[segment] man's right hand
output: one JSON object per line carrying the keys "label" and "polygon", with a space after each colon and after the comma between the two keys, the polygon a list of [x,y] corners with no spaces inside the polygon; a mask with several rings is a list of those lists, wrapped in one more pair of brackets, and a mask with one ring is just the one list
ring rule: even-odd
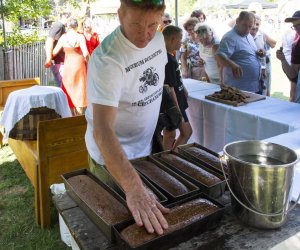
{"label": "man's right hand", "polygon": [[283,54],[282,50],[277,50],[276,53],[277,60],[278,58],[281,62],[282,61],[286,60],[284,53]]}
{"label": "man's right hand", "polygon": [[133,216],[135,221],[138,226],[144,226],[149,234],[155,232],[160,235],[163,234],[163,231],[168,228],[168,224],[166,220],[163,215],[164,213],[168,213],[169,209],[164,207],[155,199],[154,195],[149,193],[145,187],[143,186],[136,185],[133,189],[127,192],[126,195],[127,204]]}
{"label": "man's right hand", "polygon": [[241,67],[237,64],[234,63],[231,68],[232,70],[233,76],[236,78],[241,78],[243,76],[243,72]]}
{"label": "man's right hand", "polygon": [[44,66],[45,68],[49,68],[51,66],[52,62],[51,58],[50,60],[48,60],[46,59]]}

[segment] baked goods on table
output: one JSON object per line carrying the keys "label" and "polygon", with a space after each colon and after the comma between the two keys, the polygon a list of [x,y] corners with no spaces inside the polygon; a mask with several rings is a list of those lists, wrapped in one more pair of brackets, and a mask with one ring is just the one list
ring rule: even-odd
{"label": "baked goods on table", "polygon": [[[198,198],[171,208],[169,213],[165,215],[165,217],[169,225],[168,229],[163,233],[166,235],[171,233],[204,218],[206,216],[213,213],[219,209],[219,207],[208,200],[203,198]],[[135,224],[132,224],[122,230],[121,234],[124,240],[132,247],[136,247],[146,243],[152,240],[159,235],[153,234],[148,234],[144,227],[140,227]]]}
{"label": "baked goods on table", "polygon": [[145,160],[141,160],[132,163],[135,168],[146,176],[159,186],[170,194],[174,196],[179,196],[189,192],[190,190],[181,182],[173,176],[165,171],[155,164],[153,162]]}
{"label": "baked goods on table", "polygon": [[109,192],[87,175],[79,175],[68,178],[68,182],[74,191],[80,199],[88,205],[90,209],[103,220],[108,224],[113,225],[132,218],[132,217],[128,209],[121,203]]}
{"label": "baked goods on table", "polygon": [[207,186],[212,186],[217,184],[221,182],[222,180],[216,176],[202,168],[174,154],[166,153],[162,153],[159,157],[164,161],[170,165],[178,169],[191,177]]}
{"label": "baked goods on table", "polygon": [[219,99],[231,101],[239,103],[247,103],[247,98],[250,98],[245,93],[238,89],[234,87],[224,86],[226,85],[221,85],[221,89],[222,90],[214,92],[212,95],[209,96]]}

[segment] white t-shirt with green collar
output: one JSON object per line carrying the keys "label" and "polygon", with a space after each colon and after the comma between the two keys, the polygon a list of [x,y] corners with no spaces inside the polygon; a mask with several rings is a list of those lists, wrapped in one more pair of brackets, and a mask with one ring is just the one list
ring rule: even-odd
{"label": "white t-shirt with green collar", "polygon": [[158,32],[145,48],[138,48],[126,38],[118,27],[115,31],[110,34],[94,51],[90,59],[88,66],[87,94],[88,102],[88,106],[86,111],[87,127],[85,138],[87,148],[90,155],[98,164],[105,164],[93,137],[93,116],[92,103],[110,106],[118,108],[115,123],[115,131],[123,149],[129,159],[145,156],[151,154],[152,138],[156,125],[160,108],[165,72],[165,65],[167,62],[167,54],[162,34]]}

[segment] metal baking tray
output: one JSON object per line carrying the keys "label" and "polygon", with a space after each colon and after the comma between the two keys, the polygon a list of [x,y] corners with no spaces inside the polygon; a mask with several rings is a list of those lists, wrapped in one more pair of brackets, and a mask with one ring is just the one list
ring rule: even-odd
{"label": "metal baking tray", "polygon": [[[213,169],[209,168],[204,164],[201,162],[196,162],[182,154],[172,151],[165,151],[158,153],[154,154],[149,157],[153,157],[156,160],[162,163],[166,166],[170,168],[174,171],[199,187],[201,191],[205,193],[213,198],[217,198],[221,196],[225,191],[226,183],[224,176],[218,172],[214,171]],[[195,179],[191,176],[183,172],[177,168],[168,163],[162,159],[160,157],[161,154],[167,154],[173,154],[189,162],[194,164],[200,168],[201,168],[212,174],[217,177],[221,180],[220,182],[214,185],[210,186],[208,186],[201,182]]]}
{"label": "metal baking tray", "polygon": [[[219,154],[197,143],[190,143],[192,144],[187,144],[178,146],[178,152],[197,162],[199,162],[210,168],[211,168],[217,172],[223,174],[223,173],[221,166],[221,162],[219,168],[212,164],[194,155],[187,151],[186,150],[187,148],[194,147],[201,149],[205,151],[218,158],[219,158]],[[227,164],[223,162],[224,170],[225,173],[228,174],[228,169]]]}
{"label": "metal baking tray", "polygon": [[199,193],[189,197],[177,202],[170,204],[169,207],[173,207],[179,205],[197,198],[204,198],[210,201],[219,207],[218,210],[208,215],[189,225],[183,227],[173,232],[168,234],[158,235],[153,239],[143,244],[136,247],[132,247],[122,238],[121,231],[128,226],[133,224],[135,222],[133,220],[124,222],[116,225],[112,228],[114,228],[115,235],[119,249],[126,250],[130,249],[141,250],[150,250],[154,249],[158,250],[160,249],[164,250],[175,246],[180,243],[188,240],[197,234],[201,233],[205,231],[213,228],[217,226],[223,215],[225,209],[223,205],[212,199],[203,193]]}
{"label": "metal baking tray", "polygon": [[[123,203],[126,204],[126,198],[125,194],[123,190],[116,182],[112,176],[108,171],[102,171],[102,174],[105,179],[108,180],[106,184],[108,186],[116,192],[117,192],[119,196],[123,199]],[[159,202],[163,205],[169,203],[168,198],[157,188],[142,175],[138,172],[140,177],[145,185],[147,187],[155,194],[158,199]]]}
{"label": "metal baking tray", "polygon": [[140,161],[148,161],[153,163],[162,170],[169,174],[173,177],[175,178],[183,184],[189,189],[189,192],[188,192],[184,194],[175,196],[169,192],[157,183],[155,179],[152,179],[148,176],[137,169],[138,172],[148,180],[164,194],[168,199],[167,205],[168,204],[172,202],[180,200],[195,194],[201,192],[198,186],[195,185],[183,177],[164,165],[160,162],[148,156],[140,158],[139,158],[132,160],[131,159],[131,163],[137,163]]}
{"label": "metal baking tray", "polygon": [[83,169],[64,174],[62,176],[66,189],[66,190],[69,195],[86,214],[98,227],[103,233],[111,242],[115,242],[115,239],[113,231],[113,224],[111,224],[107,222],[102,218],[95,213],[89,206],[89,205],[78,196],[72,186],[68,181],[69,178],[80,175],[86,175],[98,184],[108,192],[115,198],[120,202],[120,205],[125,206],[128,211],[130,215],[126,221],[132,220],[132,217],[130,212],[127,207],[126,202],[126,200],[124,204],[124,199],[120,196],[113,190],[110,188],[104,183],[99,180],[99,179],[86,169]]}

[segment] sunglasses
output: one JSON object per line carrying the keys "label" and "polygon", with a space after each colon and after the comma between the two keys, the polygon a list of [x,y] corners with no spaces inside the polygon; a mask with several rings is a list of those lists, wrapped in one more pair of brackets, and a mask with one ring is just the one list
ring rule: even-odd
{"label": "sunglasses", "polygon": [[164,20],[163,23],[166,24],[171,24],[172,22],[172,20]]}
{"label": "sunglasses", "polygon": [[[156,5],[157,6],[162,6],[164,4],[164,0],[151,0],[152,4]],[[144,2],[146,0],[130,0],[135,4],[140,4]]]}

